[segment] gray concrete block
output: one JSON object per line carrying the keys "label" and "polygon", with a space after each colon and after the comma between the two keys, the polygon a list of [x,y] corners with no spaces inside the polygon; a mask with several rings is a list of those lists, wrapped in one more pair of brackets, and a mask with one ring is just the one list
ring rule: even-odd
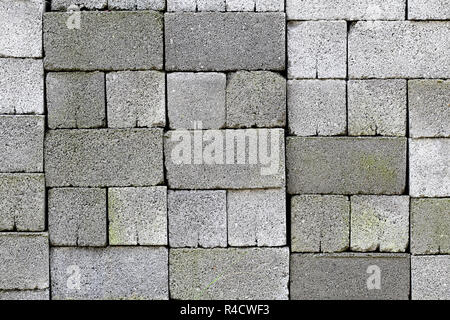
{"label": "gray concrete block", "polygon": [[15,301],[16,300],[49,300],[50,298],[49,290],[45,290],[22,290],[0,291],[0,301],[3,300],[11,301],[11,300]]}
{"label": "gray concrete block", "polygon": [[450,81],[438,80],[411,80],[408,82],[409,112],[409,132],[411,137],[450,137],[450,109],[449,105],[450,99]]}
{"label": "gray concrete block", "polygon": [[249,70],[285,70],[285,13],[208,13],[165,13],[166,71],[229,71],[242,69]]}
{"label": "gray concrete block", "polygon": [[450,256],[411,256],[411,275],[412,297],[413,300],[450,300]]}
{"label": "gray concrete block", "polygon": [[349,249],[350,215],[350,203],[348,197],[342,196],[302,195],[300,196],[295,196],[291,198],[291,252],[341,252]]}
{"label": "gray concrete block", "polygon": [[106,76],[106,86],[108,117],[108,127],[116,128],[139,127],[152,127],[159,126],[164,127],[166,119],[165,108],[165,73],[157,71],[125,71],[109,73]]}
{"label": "gray concrete block", "polygon": [[284,0],[255,0],[256,6],[256,12],[273,12],[271,11],[278,12],[284,12],[285,5]]}
{"label": "gray concrete block", "polygon": [[43,151],[44,129],[44,116],[0,116],[0,172],[43,172]]}
{"label": "gray concrete block", "polygon": [[45,289],[49,287],[49,252],[48,237],[46,233],[0,233],[0,290]]}
{"label": "gray concrete block", "polygon": [[83,9],[91,10],[95,10],[106,9],[108,0],[51,0],[51,10],[54,11],[66,11],[72,6],[78,6],[80,10]]}
{"label": "gray concrete block", "polygon": [[255,246],[262,247],[269,246],[273,247],[286,245],[286,196],[285,189],[266,189],[264,190],[231,190],[227,192],[228,238],[228,244],[231,246]]}
{"label": "gray concrete block", "polygon": [[46,81],[47,106],[48,114],[48,126],[50,129],[71,128],[95,128],[104,127],[106,123],[105,88],[105,77],[104,73],[98,72],[91,73],[79,72],[52,72],[47,74]]}
{"label": "gray concrete block", "polygon": [[226,9],[229,13],[230,12],[236,11],[235,12],[255,11],[255,0],[226,0]]}
{"label": "gray concrete block", "polygon": [[288,115],[289,133],[294,135],[303,136],[315,136],[320,135],[329,136],[346,134],[347,126],[346,95],[346,80],[290,80],[288,83],[288,96],[287,100],[288,108]]}
{"label": "gray concrete block", "polygon": [[95,187],[116,186],[150,186],[160,184],[164,181],[163,162],[163,134],[162,129],[134,129],[66,130],[47,131],[45,142],[45,163],[46,181],[48,187],[65,186]]}
{"label": "gray concrete block", "polygon": [[410,289],[410,259],[408,254],[364,254],[342,253],[340,254],[295,254],[291,255],[290,276],[290,296],[292,300],[408,300]]}
{"label": "gray concrete block", "polygon": [[348,83],[348,119],[349,135],[354,136],[405,136],[406,132],[407,103],[406,80],[397,79],[395,80],[350,80]]}
{"label": "gray concrete block", "polygon": [[0,59],[0,95],[2,98],[0,101],[0,114],[40,114],[44,113],[44,72],[42,60],[26,59]]}
{"label": "gray concrete block", "polygon": [[45,179],[43,174],[0,174],[0,231],[44,231],[45,227]]}
{"label": "gray concrete block", "polygon": [[50,244],[53,246],[106,246],[107,242],[107,227],[106,190],[93,188],[53,188],[48,191],[48,219]]}
{"label": "gray concrete block", "polygon": [[195,12],[196,10],[196,4],[197,6],[196,0],[167,0],[167,11],[170,12]]}
{"label": "gray concrete block", "polygon": [[[163,15],[154,11],[128,12],[110,12],[106,11],[88,12],[84,11],[80,13],[79,29],[74,28],[68,21],[73,13],[52,12],[44,14],[44,49],[46,54],[44,62],[46,70],[105,70],[109,71],[114,70],[163,69]],[[76,19],[76,15],[71,19]]]}
{"label": "gray concrete block", "polygon": [[222,12],[225,11],[226,7],[226,1],[224,0],[197,0],[197,10],[200,11],[218,11]]}
{"label": "gray concrete block", "polygon": [[156,10],[163,11],[166,5],[164,0],[108,0],[108,9],[113,10]]}
{"label": "gray concrete block", "polygon": [[288,79],[309,78],[345,78],[347,75],[347,25],[345,21],[304,21],[302,22],[290,22],[287,27],[288,59]]}
{"label": "gray concrete block", "polygon": [[219,129],[225,127],[226,117],[225,107],[226,93],[226,78],[225,74],[219,73],[169,73],[167,76],[167,98],[169,125],[171,129],[193,129],[201,123],[201,128],[206,129]]}
{"label": "gray concrete block", "polygon": [[413,20],[450,20],[450,0],[408,0],[408,19]]}
{"label": "gray concrete block", "polygon": [[350,246],[352,251],[359,251],[366,252],[370,251],[391,252],[406,252],[409,242],[409,196],[351,196],[351,233]]}
{"label": "gray concrete block", "polygon": [[312,194],[316,193],[325,194],[401,194],[405,191],[406,177],[406,138],[350,138],[346,137],[330,138],[312,138],[288,137],[286,148],[287,185],[289,194]]}
{"label": "gray concrete block", "polygon": [[164,185],[160,187],[134,188],[112,188],[108,189],[108,207],[109,229],[109,245],[167,245],[167,189]]}
{"label": "gray concrete block", "polygon": [[276,127],[284,127],[286,122],[286,80],[280,75],[276,73],[264,71],[258,71],[252,72],[244,71],[240,71],[228,75],[227,87],[226,112],[227,128],[238,128],[261,127],[269,128]]}
{"label": "gray concrete block", "polygon": [[168,299],[168,252],[167,248],[143,247],[109,247],[107,248],[51,248],[51,255],[50,266],[52,281],[52,299],[59,300],[65,299],[76,300],[109,300],[113,299],[148,300],[159,300]]}
{"label": "gray concrete block", "polygon": [[305,0],[301,1],[295,0],[287,0],[286,5],[286,9],[288,20],[347,20],[351,21],[362,20],[405,20],[405,0]]}
{"label": "gray concrete block", "polygon": [[411,254],[450,254],[450,198],[421,199],[413,198],[411,202]]}
{"label": "gray concrete block", "polygon": [[450,78],[450,65],[448,61],[448,51],[447,40],[450,29],[450,22],[379,21],[360,21],[351,26],[348,37],[348,69],[350,78]]}
{"label": "gray concrete block", "polygon": [[165,134],[165,160],[168,185],[171,189],[235,189],[276,188],[285,186],[285,180],[284,131],[280,129],[248,129],[246,130],[222,130],[170,131]]}
{"label": "gray concrete block", "polygon": [[172,299],[227,300],[288,300],[289,260],[289,248],[246,248],[190,249],[170,249],[170,294]]}
{"label": "gray concrete block", "polygon": [[450,196],[450,170],[449,166],[450,152],[450,140],[443,138],[441,139],[410,139],[409,148],[409,160],[410,168],[409,172],[410,186],[410,195],[413,197],[441,197]]}
{"label": "gray concrete block", "polygon": [[168,196],[169,243],[171,247],[200,247],[207,248],[227,246],[227,216],[226,191],[208,191],[198,190],[196,191],[169,191]]}

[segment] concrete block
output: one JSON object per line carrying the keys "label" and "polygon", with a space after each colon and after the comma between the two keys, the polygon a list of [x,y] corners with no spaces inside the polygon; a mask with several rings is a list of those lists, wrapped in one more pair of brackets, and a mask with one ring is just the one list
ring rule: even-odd
{"label": "concrete block", "polygon": [[106,190],[93,188],[53,188],[48,191],[48,203],[49,237],[52,246],[107,246],[107,227]]}
{"label": "concrete block", "polygon": [[406,138],[350,138],[346,137],[328,138],[315,138],[287,137],[286,160],[288,193],[295,194],[403,194],[406,182]]}
{"label": "concrete block", "polygon": [[226,1],[224,0],[197,0],[197,10],[200,11],[217,11],[224,12],[226,9]]}
{"label": "concrete block", "polygon": [[45,180],[43,174],[0,174],[0,231],[44,231],[45,227]]}
{"label": "concrete block", "polygon": [[289,260],[289,248],[239,248],[197,249],[170,249],[170,294],[172,299],[227,300],[288,300]]}
{"label": "concrete block", "polygon": [[[154,11],[116,12],[101,11],[93,12],[84,12],[78,13],[49,12],[44,14],[44,49],[46,54],[44,64],[47,70],[69,71],[80,70],[103,70],[107,71],[116,70],[129,70],[156,69],[161,70],[163,66],[163,15]],[[79,29],[75,22],[79,16]]]}
{"label": "concrete block", "polygon": [[290,294],[291,300],[408,300],[410,289],[410,259],[408,254],[364,254],[342,253],[340,254],[295,254],[291,255]]}
{"label": "concrete block", "polygon": [[0,291],[0,301],[3,300],[11,301],[11,300],[15,301],[16,300],[28,300],[26,301],[35,300],[49,300],[50,298],[49,290],[48,289],[46,290],[22,290]]}
{"label": "concrete block", "polygon": [[284,0],[255,0],[256,6],[256,11],[259,12],[273,12],[271,11],[278,12],[284,12],[285,6]]}
{"label": "concrete block", "polygon": [[286,80],[280,75],[276,73],[264,71],[258,71],[252,72],[244,71],[240,71],[235,73],[229,74],[227,84],[226,115],[227,125],[228,128],[239,128],[262,127],[268,128],[277,127],[284,127],[286,122]]}
{"label": "concrete block", "polygon": [[230,71],[243,69],[248,70],[285,70],[285,13],[208,13],[165,13],[165,28],[166,70],[173,71]]}
{"label": "concrete block", "polygon": [[350,215],[350,203],[348,197],[342,196],[302,195],[300,196],[295,196],[291,198],[291,248],[293,252],[341,252],[349,249]]}
{"label": "concrete block", "polygon": [[450,285],[450,256],[411,256],[411,263],[412,299],[415,300],[450,300],[450,293],[449,289]]}
{"label": "concrete block", "polygon": [[59,300],[110,300],[114,299],[151,300],[159,300],[168,299],[168,252],[167,248],[143,247],[110,247],[106,248],[52,248],[50,269],[52,278],[52,299]]}
{"label": "concrete block", "polygon": [[286,245],[286,196],[285,189],[266,189],[264,190],[231,190],[227,192],[228,238],[228,244],[231,246],[254,246],[263,247],[268,246],[273,247]]}
{"label": "concrete block", "polygon": [[56,130],[47,132],[45,142],[45,162],[46,182],[48,187],[65,186],[94,187],[117,186],[150,186],[160,184],[164,181],[163,162],[163,134],[162,129],[102,129],[98,130]]}
{"label": "concrete block", "polygon": [[196,0],[167,0],[167,11],[170,12],[190,12],[188,11],[195,12],[196,10]]}
{"label": "concrete block", "polygon": [[[51,0],[51,10],[54,11],[68,11],[68,9],[72,6],[78,6],[79,9],[96,10],[106,9],[108,0]],[[109,0],[110,2],[115,0]]]}
{"label": "concrete block", "polygon": [[289,133],[294,135],[303,136],[315,136],[320,135],[329,136],[346,134],[347,126],[346,95],[346,80],[290,80],[288,83],[288,113]]}
{"label": "concrete block", "polygon": [[408,0],[408,19],[413,20],[450,20],[450,0]]}
{"label": "concrete block", "polygon": [[169,243],[171,247],[202,247],[206,248],[227,246],[227,216],[226,191],[169,191],[168,196]]}
{"label": "concrete block", "polygon": [[226,118],[225,105],[226,78],[225,74],[219,73],[169,73],[167,76],[167,97],[169,124],[171,129],[192,129],[196,128],[196,123],[201,124],[201,128],[206,129],[219,129],[225,127]]}
{"label": "concrete block", "polygon": [[347,72],[347,25],[345,21],[304,21],[302,22],[290,22],[287,27],[288,59],[288,79],[309,78],[346,78]]}
{"label": "concrete block", "polygon": [[124,71],[109,73],[106,76],[106,83],[108,118],[108,127],[116,128],[165,126],[165,73],[157,71]]}
{"label": "concrete block", "polygon": [[229,12],[238,11],[236,12],[255,11],[255,0],[226,0],[226,10]]}
{"label": "concrete block", "polygon": [[46,81],[47,104],[48,116],[48,126],[50,129],[73,128],[95,128],[104,127],[106,123],[105,88],[105,77],[104,73],[98,72],[91,73],[79,72],[52,72],[47,74]]}
{"label": "concrete block", "polygon": [[165,10],[166,5],[165,0],[108,0],[108,9],[113,10],[156,10],[161,11]]}
{"label": "concrete block", "polygon": [[109,241],[109,245],[167,245],[167,189],[164,185],[160,187],[134,188],[109,188],[108,193]]}

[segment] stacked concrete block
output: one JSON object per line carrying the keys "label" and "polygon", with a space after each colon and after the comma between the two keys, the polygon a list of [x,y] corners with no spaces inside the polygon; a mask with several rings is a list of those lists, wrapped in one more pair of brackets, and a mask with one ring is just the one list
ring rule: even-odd
{"label": "stacked concrete block", "polygon": [[450,300],[450,293],[449,289],[450,285],[450,256],[446,255],[444,256],[412,256],[411,261],[411,268],[412,300]]}
{"label": "stacked concrete block", "polygon": [[222,12],[226,11],[231,12],[284,12],[284,0],[167,0],[167,11],[172,12],[196,12],[194,11],[202,12],[206,11],[213,12]]}
{"label": "stacked concrete block", "polygon": [[407,10],[408,14],[408,19],[413,20],[450,20],[450,0],[408,0],[408,6]]}
{"label": "stacked concrete block", "polygon": [[51,0],[51,11],[67,11],[71,10],[74,11],[78,9],[91,10],[97,10],[106,9],[108,2],[108,0]]}
{"label": "stacked concrete block", "polygon": [[33,300],[49,300],[50,298],[50,294],[48,289],[44,290],[14,290],[0,291],[0,301],[3,300],[7,301],[20,300],[24,300],[28,301]]}
{"label": "stacked concrete block", "polygon": [[165,0],[108,0],[108,9],[111,10],[156,10],[160,11],[164,10],[166,5]]}

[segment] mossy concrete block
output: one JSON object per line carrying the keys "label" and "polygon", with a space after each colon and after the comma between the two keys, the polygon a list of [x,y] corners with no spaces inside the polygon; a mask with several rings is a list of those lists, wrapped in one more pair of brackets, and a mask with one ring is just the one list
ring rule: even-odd
{"label": "mossy concrete block", "polygon": [[164,180],[163,163],[163,131],[159,129],[110,129],[88,130],[52,130],[47,132],[45,142],[45,163],[46,181],[48,187],[76,186],[83,187],[130,186],[149,186],[161,184]]}
{"label": "mossy concrete block", "polygon": [[46,81],[47,106],[48,114],[48,126],[50,129],[73,128],[97,128],[104,127],[106,123],[105,88],[105,77],[104,73],[98,72],[89,73],[81,72],[52,72],[47,74]]}
{"label": "mossy concrete block", "polygon": [[0,300],[11,301],[11,300],[16,301],[22,301],[27,300],[25,301],[36,300],[49,300],[50,298],[49,290],[45,290],[16,290],[0,291]]}
{"label": "mossy concrete block", "polygon": [[288,193],[294,194],[401,194],[405,191],[406,179],[406,138],[392,138],[384,137],[380,138],[316,137],[305,138],[301,137],[287,137],[286,160]]}
{"label": "mossy concrete block", "polygon": [[443,198],[425,199],[413,198],[411,201],[411,250],[412,254],[450,254],[450,198]]}
{"label": "mossy concrete block", "polygon": [[[49,12],[44,14],[44,48],[46,55],[44,59],[45,70],[66,71],[82,70],[83,71],[98,70],[103,71],[122,70],[163,69],[163,17],[161,13],[150,11],[117,11],[113,12],[103,11],[83,11],[79,13],[61,12]],[[79,14],[79,30],[77,25],[73,26],[67,22],[78,17],[74,14]]]}
{"label": "mossy concrete block", "polygon": [[173,71],[216,71],[251,70],[285,70],[285,13],[257,13],[251,12],[231,13],[215,13],[203,12],[201,13],[165,13],[165,44],[166,70]]}
{"label": "mossy concrete block", "polygon": [[227,246],[227,216],[226,191],[222,190],[208,191],[200,190],[194,191],[169,191],[168,196],[169,243],[171,247],[200,247],[207,248]]}
{"label": "mossy concrete block", "polygon": [[167,245],[167,189],[164,185],[159,187],[125,188],[108,188],[108,195],[109,241],[109,245]]}
{"label": "mossy concrete block", "polygon": [[292,300],[408,300],[410,291],[410,258],[408,254],[371,254],[342,253],[338,254],[292,254],[290,265],[290,296]]}
{"label": "mossy concrete block", "polygon": [[46,233],[0,233],[0,290],[15,290],[38,289],[45,289],[49,287],[49,250],[48,237]]}
{"label": "mossy concrete block", "polygon": [[350,203],[348,197],[344,196],[320,195],[302,195],[292,197],[290,202],[291,210],[291,246],[292,252],[309,252],[313,253],[326,252],[341,252],[349,249],[350,215]]}
{"label": "mossy concrete block", "polygon": [[408,19],[415,20],[450,20],[450,0],[408,0]]}
{"label": "mossy concrete block", "polygon": [[52,0],[51,3],[51,10],[54,11],[66,11],[72,6],[77,6],[80,10],[82,9],[93,10],[98,10],[105,9],[107,6],[108,0]]}
{"label": "mossy concrete block", "polygon": [[363,252],[375,251],[386,252],[406,252],[409,242],[409,196],[351,196],[351,250]]}
{"label": "mossy concrete block", "polygon": [[411,256],[411,270],[412,292],[412,300],[450,300],[450,256],[446,255],[442,256]]}
{"label": "mossy concrete block", "polygon": [[109,247],[107,248],[51,248],[51,254],[50,267],[52,279],[51,283],[52,299],[59,300],[110,300],[114,299],[141,300],[163,300],[168,299],[168,249],[161,247]]}
{"label": "mossy concrete block", "polygon": [[288,290],[289,268],[289,248],[228,248],[206,249],[170,249],[170,261],[169,270],[171,275],[170,280],[170,294],[172,299],[225,300],[287,300],[289,294]]}
{"label": "mossy concrete block", "polygon": [[43,174],[0,174],[0,231],[44,231],[45,227],[45,180]]}
{"label": "mossy concrete block", "polygon": [[160,11],[164,10],[166,5],[165,0],[108,0],[108,9],[113,10],[156,10]]}

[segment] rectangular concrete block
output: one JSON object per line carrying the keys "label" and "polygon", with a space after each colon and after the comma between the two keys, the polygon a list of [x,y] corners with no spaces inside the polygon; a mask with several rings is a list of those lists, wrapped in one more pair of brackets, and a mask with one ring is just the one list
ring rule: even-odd
{"label": "rectangular concrete block", "polygon": [[221,300],[288,300],[289,260],[289,248],[219,248],[217,249],[170,249],[170,295],[172,299]]}
{"label": "rectangular concrete block", "polygon": [[234,11],[239,12],[251,11],[255,11],[255,0],[226,0],[226,9],[229,13]]}
{"label": "rectangular concrete block", "polygon": [[49,287],[49,252],[48,237],[46,233],[0,233],[0,290],[14,290],[37,289],[45,289]]}
{"label": "rectangular concrete block", "polygon": [[0,116],[0,172],[32,172],[34,173],[43,171],[43,151],[44,129],[44,116]]}
{"label": "rectangular concrete block", "polygon": [[292,300],[408,300],[410,289],[410,259],[408,254],[364,254],[343,253],[339,254],[295,254],[291,255],[290,296]]}
{"label": "rectangular concrete block", "polygon": [[195,0],[167,0],[167,11],[170,12],[194,12],[196,11],[197,1]]}
{"label": "rectangular concrete block", "polygon": [[107,6],[108,0],[51,0],[51,10],[54,11],[68,11],[68,9],[72,6],[74,9],[76,5],[79,9],[96,10],[105,9]]}
{"label": "rectangular concrete block", "polygon": [[106,190],[94,188],[53,188],[48,191],[48,206],[49,234],[50,244],[53,246],[107,246],[107,227]]}
{"label": "rectangular concrete block", "polygon": [[165,13],[166,70],[173,71],[229,71],[242,69],[249,70],[285,70],[285,13],[208,13]]}
{"label": "rectangular concrete block", "polygon": [[197,11],[217,11],[222,12],[226,10],[226,0],[197,0]]}
{"label": "rectangular concrete block", "polygon": [[69,19],[73,13],[52,12],[44,14],[44,49],[46,53],[44,63],[46,70],[108,70],[122,70],[163,69],[163,15],[154,11],[128,12],[110,12],[106,11],[88,12],[82,11],[79,15],[79,25],[73,22],[74,16],[71,21],[75,25],[67,24]]}
{"label": "rectangular concrete block", "polygon": [[67,186],[92,187],[119,186],[150,186],[160,184],[164,181],[163,162],[163,134],[162,129],[109,129],[105,130],[55,130],[47,132],[45,143],[45,163],[46,181],[48,187]]}
{"label": "rectangular concrete block", "polygon": [[108,207],[109,229],[109,245],[167,245],[167,189],[164,185],[160,187],[126,188],[112,188],[108,189]]}
{"label": "rectangular concrete block", "polygon": [[108,9],[111,10],[157,10],[161,11],[165,9],[166,3],[165,5],[165,0],[108,0]]}
{"label": "rectangular concrete block", "polygon": [[341,252],[347,250],[349,246],[350,218],[350,202],[347,196],[313,195],[292,196],[290,204],[291,208],[291,248],[292,252]]}
{"label": "rectangular concrete block", "polygon": [[255,0],[256,6],[256,12],[273,12],[271,11],[278,12],[284,12],[285,6],[285,1],[283,0]]}
{"label": "rectangular concrete block", "polygon": [[412,300],[450,300],[450,256],[447,255],[443,256],[411,256],[411,272]]}
{"label": "rectangular concrete block", "polygon": [[286,196],[285,189],[266,189],[264,190],[231,190],[227,192],[228,238],[228,244],[231,246],[253,246],[264,247],[269,246],[273,247],[286,245]]}
{"label": "rectangular concrete block", "polygon": [[448,61],[448,43],[447,38],[450,31],[450,22],[380,21],[360,21],[352,25],[349,31],[348,48],[348,69],[350,78],[450,78],[450,65]]}
{"label": "rectangular concrete block", "polygon": [[406,138],[350,138],[346,137],[328,138],[314,138],[288,137],[286,148],[287,186],[289,194],[401,194],[405,191],[406,177]]}
{"label": "rectangular concrete block", "polygon": [[16,290],[0,291],[0,302],[1,300],[12,301],[21,301],[28,300],[26,301],[35,300],[49,300],[50,298],[49,290],[48,289],[46,290]]}
{"label": "rectangular concrete block", "polygon": [[408,19],[413,20],[450,20],[450,0],[408,0]]}
{"label": "rectangular concrete block", "polygon": [[44,231],[45,227],[45,180],[43,174],[0,174],[0,231]]}
{"label": "rectangular concrete block", "polygon": [[163,300],[168,299],[168,252],[167,248],[143,247],[111,247],[107,248],[51,248],[51,263],[50,267],[52,280],[52,299],[59,300],[109,300],[113,299],[152,300]]}

